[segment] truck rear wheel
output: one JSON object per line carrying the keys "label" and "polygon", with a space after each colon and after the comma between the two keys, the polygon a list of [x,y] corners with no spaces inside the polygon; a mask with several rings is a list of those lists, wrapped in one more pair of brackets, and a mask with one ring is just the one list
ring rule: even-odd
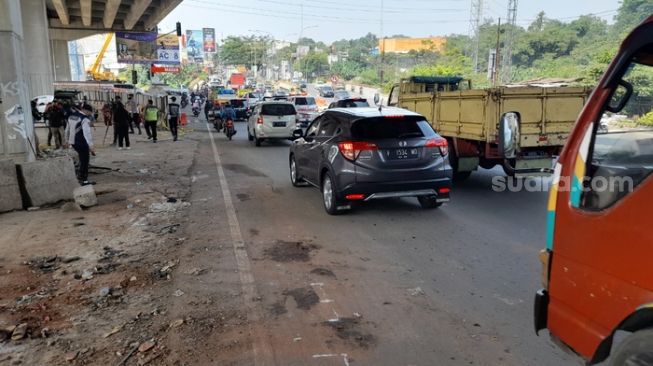
{"label": "truck rear wheel", "polygon": [[609,366],[636,365],[649,366],[653,365],[653,329],[649,328],[643,330],[637,331],[626,337],[622,342],[618,344],[614,352],[610,358]]}

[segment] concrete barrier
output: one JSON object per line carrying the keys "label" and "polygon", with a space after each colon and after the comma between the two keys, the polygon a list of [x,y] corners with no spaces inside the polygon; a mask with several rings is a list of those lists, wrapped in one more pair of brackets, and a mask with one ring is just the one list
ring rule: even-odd
{"label": "concrete barrier", "polygon": [[15,210],[20,210],[23,208],[23,204],[20,189],[18,178],[16,170],[16,166],[13,160],[0,160],[0,212],[5,212]]}
{"label": "concrete barrier", "polygon": [[65,200],[74,200],[73,192],[79,185],[76,175],[73,160],[69,157],[57,158],[18,164],[18,171],[21,181],[24,185],[26,196],[27,206],[38,206],[50,204]]}

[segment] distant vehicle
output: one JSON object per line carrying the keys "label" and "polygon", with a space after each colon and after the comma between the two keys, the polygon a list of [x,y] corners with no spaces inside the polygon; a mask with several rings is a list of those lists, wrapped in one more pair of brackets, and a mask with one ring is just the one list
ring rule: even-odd
{"label": "distant vehicle", "polygon": [[334,93],[334,98],[339,99],[347,99],[351,97],[350,93],[345,90],[336,90]]}
{"label": "distant vehicle", "polygon": [[244,74],[240,73],[232,73],[229,79],[229,85],[231,89],[240,89],[244,87],[245,85],[246,79]]}
{"label": "distant vehicle", "polygon": [[247,103],[246,99],[235,98],[230,100],[229,99],[229,103],[233,108],[235,112],[236,116],[236,120],[246,120],[247,118]]}
{"label": "distant vehicle", "polygon": [[299,86],[301,91],[304,92],[308,91],[307,90],[307,84],[305,82],[301,82]]}
{"label": "distant vehicle", "polygon": [[289,101],[294,104],[297,111],[298,118],[298,122],[301,127],[307,127],[308,124],[315,119],[318,114],[318,107],[316,101],[314,97],[304,96],[296,96],[289,98]]}
{"label": "distant vehicle", "polygon": [[339,83],[335,85],[335,90],[338,91],[342,90],[342,91],[346,90],[346,88],[344,84],[340,83]]}
{"label": "distant vehicle", "polygon": [[351,208],[352,203],[385,198],[416,197],[423,208],[435,208],[448,201],[452,182],[452,170],[448,161],[448,145],[446,140],[437,134],[423,116],[403,109],[387,108],[380,111],[375,108],[329,109],[310,123],[305,135],[299,130],[294,133],[297,138],[291,146],[289,158],[291,183],[296,187],[308,183],[322,190],[324,207],[328,214],[334,215]]}
{"label": "distant vehicle", "polygon": [[288,97],[289,95],[289,91],[283,88],[279,88],[274,92],[274,96]]}
{"label": "distant vehicle", "polygon": [[288,101],[289,97],[283,96],[265,96],[263,99],[263,101]]}
{"label": "distant vehicle", "polygon": [[264,140],[275,139],[292,139],[294,131],[297,130],[297,113],[294,105],[288,102],[280,101],[273,101],[269,102],[264,102],[260,103],[255,107],[251,117],[249,118],[247,128],[249,141],[254,141],[256,146],[260,146]]}
{"label": "distant vehicle", "polygon": [[327,85],[325,85],[318,88],[319,95],[322,97],[328,98],[332,98],[335,96],[334,91],[332,87]]}
{"label": "distant vehicle", "polygon": [[329,109],[338,108],[351,108],[370,107],[369,103],[368,103],[367,99],[361,98],[346,98],[348,99],[343,99],[332,102],[329,106]]}

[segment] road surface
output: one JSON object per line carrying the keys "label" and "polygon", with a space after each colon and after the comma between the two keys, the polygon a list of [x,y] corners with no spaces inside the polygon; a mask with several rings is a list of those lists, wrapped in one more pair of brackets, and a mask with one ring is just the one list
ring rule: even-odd
{"label": "road surface", "polygon": [[[248,141],[244,122],[236,122],[238,133],[232,142],[213,130],[201,119],[191,119],[192,138],[200,141],[192,174],[203,178],[192,185],[192,201],[204,201],[203,212],[194,214],[196,219],[212,220],[205,213],[213,211],[214,220],[199,228],[207,238],[218,237],[234,249],[221,252],[220,261],[239,275],[239,292],[249,323],[249,329],[233,336],[245,346],[227,359],[235,365],[574,365],[574,360],[552,344],[546,335],[535,337],[532,324],[532,297],[539,284],[540,267],[537,256],[545,237],[546,192],[493,192],[492,177],[503,173],[499,170],[476,172],[466,181],[453,187],[451,202],[436,210],[421,210],[415,198],[371,202],[344,216],[330,216],[325,213],[319,191],[313,187],[295,188],[290,184],[288,166],[288,141],[266,142],[258,148]],[[204,260],[212,261],[210,250]]]}

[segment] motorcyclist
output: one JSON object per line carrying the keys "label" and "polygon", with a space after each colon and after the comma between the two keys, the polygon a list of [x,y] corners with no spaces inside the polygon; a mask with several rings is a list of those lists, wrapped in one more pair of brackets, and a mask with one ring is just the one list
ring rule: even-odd
{"label": "motorcyclist", "polygon": [[236,116],[235,110],[231,104],[227,104],[225,107],[223,114],[224,125],[225,131],[224,131],[227,136],[231,139],[229,135],[230,130],[226,127],[230,126],[229,121],[231,121],[232,131],[232,135],[236,135],[236,131],[234,127],[233,129],[233,121],[235,120]]}
{"label": "motorcyclist", "polygon": [[196,117],[199,113],[200,109],[200,104],[198,99],[195,99],[192,106],[193,113]]}
{"label": "motorcyclist", "polygon": [[213,104],[211,100],[207,100],[205,103],[204,108],[205,117],[208,122],[209,119],[209,110],[210,112],[213,108]]}

